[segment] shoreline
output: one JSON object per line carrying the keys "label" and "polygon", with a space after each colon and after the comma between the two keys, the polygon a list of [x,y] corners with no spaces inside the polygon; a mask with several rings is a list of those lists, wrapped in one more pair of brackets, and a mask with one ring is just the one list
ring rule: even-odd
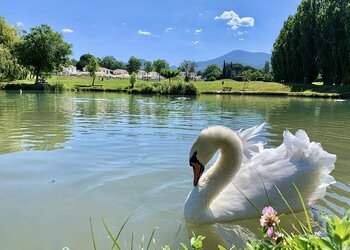
{"label": "shoreline", "polygon": [[[307,92],[306,93],[300,92],[289,92],[291,93],[283,92],[267,92],[259,91],[261,92],[233,91],[218,91],[214,92],[208,91],[198,93],[197,95],[189,95],[187,96],[208,95],[220,95],[243,96],[256,96],[279,97],[290,97],[313,98],[336,99],[350,99],[350,93],[346,94],[331,93]],[[94,92],[123,93],[141,95],[156,95],[169,96],[174,95],[182,96],[177,94],[171,94],[149,93],[138,91],[139,90],[134,91],[126,89],[79,89],[81,90],[73,89],[67,89],[65,91],[72,92]],[[55,91],[48,91],[44,89],[24,89],[22,93],[55,93]],[[7,89],[1,88],[0,91],[13,92],[18,92],[20,89]],[[60,90],[60,93],[65,92]]]}
{"label": "shoreline", "polygon": [[[317,87],[313,86],[313,89],[308,89],[299,91],[295,90],[281,89],[276,89],[275,93],[272,89],[266,91],[259,89],[254,90],[254,88],[247,90],[241,90],[237,87],[228,91],[218,89],[223,88],[217,85],[215,90],[204,89],[213,85],[213,82],[197,82],[195,84],[198,94],[186,94],[190,96],[202,95],[232,95],[239,96],[237,95],[252,96],[268,96],[291,97],[299,97],[339,99],[350,99],[350,89],[343,89],[343,91],[337,90],[335,88],[329,89],[329,93],[323,89],[323,92],[317,92]],[[149,88],[147,90],[136,87],[131,89],[125,86],[118,86],[111,88],[111,86],[104,86],[100,84],[96,84],[95,86],[87,85],[81,88],[78,85],[70,86],[72,84],[66,84],[63,82],[57,82],[52,84],[47,84],[43,85],[39,84],[17,83],[10,83],[0,86],[0,90],[7,91],[38,92],[48,92],[46,93],[54,92],[54,93],[67,91],[80,92],[103,92],[136,94],[159,95],[182,95],[180,94],[158,93],[155,89]],[[229,86],[233,86],[232,84],[243,84],[239,82],[232,82]],[[263,85],[267,83],[262,82],[257,84]],[[151,82],[147,82],[145,83],[151,84]]]}

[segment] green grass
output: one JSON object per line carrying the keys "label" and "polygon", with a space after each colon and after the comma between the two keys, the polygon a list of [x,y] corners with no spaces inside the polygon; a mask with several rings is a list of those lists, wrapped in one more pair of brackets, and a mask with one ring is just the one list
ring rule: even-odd
{"label": "green grass", "polygon": [[[328,86],[317,83],[311,85],[268,82],[252,81],[248,83],[225,79],[223,85],[221,80],[207,82],[203,81],[195,81],[191,82],[197,89],[199,94],[224,94],[269,95],[293,96],[308,97],[317,97],[350,98],[350,86]],[[146,93],[150,94],[154,93],[163,94],[169,94],[169,92],[176,94],[181,94],[181,91],[175,91],[174,86],[180,82],[183,82],[183,79],[172,79],[172,87],[169,87],[170,91],[165,91],[164,86],[169,86],[169,80],[164,80],[159,83],[156,80],[150,81],[137,80],[132,93]],[[47,80],[50,85],[64,85],[66,90],[75,90],[77,85],[90,86],[92,82],[92,77],[65,77],[55,76]],[[128,91],[130,86],[129,79],[110,79],[104,78],[103,82],[99,76],[95,81],[95,85],[102,85],[100,90],[105,91]],[[25,79],[27,80],[18,80],[11,83],[28,83],[32,84],[34,80]],[[223,91],[223,87],[232,87],[231,91]],[[0,82],[0,86],[8,83],[5,82]],[[154,86],[156,85],[161,85],[162,89]]]}

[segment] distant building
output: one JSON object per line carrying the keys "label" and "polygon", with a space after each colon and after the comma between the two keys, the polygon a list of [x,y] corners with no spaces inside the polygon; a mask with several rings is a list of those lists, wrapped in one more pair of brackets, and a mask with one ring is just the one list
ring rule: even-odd
{"label": "distant building", "polygon": [[[194,72],[190,72],[189,74],[188,72],[188,75],[191,81],[192,80],[198,80],[202,78],[200,76],[196,76],[198,75]],[[186,74],[186,73],[182,71],[182,72],[179,73],[179,77],[185,78]]]}
{"label": "distant building", "polygon": [[78,75],[78,72],[76,67],[72,65],[71,65],[67,67],[62,67],[62,69],[61,74],[65,76],[71,76]]}
{"label": "distant building", "polygon": [[97,76],[105,77],[109,77],[111,75],[110,72],[112,70],[103,67],[99,67],[99,69],[96,73]]}
{"label": "distant building", "polygon": [[113,70],[112,73],[116,78],[129,78],[130,76],[128,72],[126,70],[122,69],[115,69],[117,70]]}

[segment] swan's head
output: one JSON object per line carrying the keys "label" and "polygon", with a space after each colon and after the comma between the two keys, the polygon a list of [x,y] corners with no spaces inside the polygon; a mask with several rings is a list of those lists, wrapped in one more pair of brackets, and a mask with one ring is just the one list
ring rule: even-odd
{"label": "swan's head", "polygon": [[190,165],[193,169],[194,174],[193,185],[197,186],[200,178],[204,171],[205,167],[214,155],[218,149],[219,147],[216,139],[213,135],[209,130],[211,128],[204,130],[203,130],[193,145],[190,151],[189,158],[189,163]]}

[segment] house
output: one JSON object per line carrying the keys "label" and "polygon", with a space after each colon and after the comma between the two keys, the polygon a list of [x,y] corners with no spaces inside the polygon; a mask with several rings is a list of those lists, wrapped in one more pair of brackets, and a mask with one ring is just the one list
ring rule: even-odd
{"label": "house", "polygon": [[117,70],[113,70],[112,73],[116,78],[129,78],[130,76],[128,72],[126,70],[122,69],[115,69]]}
{"label": "house", "polygon": [[[189,79],[193,80],[197,80],[198,78],[197,74],[194,72],[190,72],[188,73]],[[183,71],[179,73],[179,77],[185,78],[186,74],[186,72],[183,72]]]}
{"label": "house", "polygon": [[76,67],[72,65],[71,65],[67,67],[62,67],[62,71],[61,72],[63,76],[69,76],[78,75],[78,72]]}
{"label": "house", "polygon": [[99,67],[99,69],[96,73],[97,76],[106,77],[110,76],[110,71],[112,70],[103,67]]}

